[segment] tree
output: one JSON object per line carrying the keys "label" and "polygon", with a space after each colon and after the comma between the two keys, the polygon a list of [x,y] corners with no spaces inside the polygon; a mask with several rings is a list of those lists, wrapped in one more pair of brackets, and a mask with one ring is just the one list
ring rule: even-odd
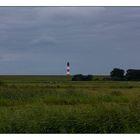
{"label": "tree", "polygon": [[124,80],[124,75],[125,71],[123,69],[115,68],[111,71],[110,75],[113,80]]}
{"label": "tree", "polygon": [[129,80],[134,80],[139,81],[140,79],[140,70],[130,69],[128,69],[126,75],[126,79]]}

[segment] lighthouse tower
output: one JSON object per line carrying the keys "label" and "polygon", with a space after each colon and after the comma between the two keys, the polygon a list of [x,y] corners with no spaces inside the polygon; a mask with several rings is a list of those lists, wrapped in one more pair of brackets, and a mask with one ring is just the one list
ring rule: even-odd
{"label": "lighthouse tower", "polygon": [[70,76],[70,64],[71,63],[67,62],[66,75],[69,76]]}

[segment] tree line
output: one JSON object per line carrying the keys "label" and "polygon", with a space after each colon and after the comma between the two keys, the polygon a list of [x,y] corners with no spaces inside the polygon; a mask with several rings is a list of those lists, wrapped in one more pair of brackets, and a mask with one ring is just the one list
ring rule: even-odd
{"label": "tree line", "polygon": [[[110,76],[108,77],[104,77],[103,80],[109,80],[122,81],[126,81],[124,80],[131,81],[140,81],[140,70],[132,69],[128,69],[125,73],[125,70],[119,68],[115,68],[110,72]],[[78,75],[74,75],[72,78],[72,81],[92,81],[94,76],[92,75],[88,75],[76,74]]]}
{"label": "tree line", "polygon": [[112,80],[126,80],[135,81],[139,81],[140,79],[140,70],[133,69],[129,69],[126,71],[126,75],[125,72],[125,70],[117,68],[115,68],[111,71],[110,76]]}

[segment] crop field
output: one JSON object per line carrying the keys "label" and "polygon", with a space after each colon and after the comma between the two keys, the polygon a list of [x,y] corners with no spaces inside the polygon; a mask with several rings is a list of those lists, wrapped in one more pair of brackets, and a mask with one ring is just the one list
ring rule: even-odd
{"label": "crop field", "polygon": [[118,81],[71,81],[71,77],[59,76],[0,76],[0,133],[93,133],[140,133],[140,82]]}

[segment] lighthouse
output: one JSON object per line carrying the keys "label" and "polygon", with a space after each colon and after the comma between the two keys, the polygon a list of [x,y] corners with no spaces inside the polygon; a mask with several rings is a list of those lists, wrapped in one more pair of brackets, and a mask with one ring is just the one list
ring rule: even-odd
{"label": "lighthouse", "polygon": [[69,76],[70,76],[70,64],[71,63],[67,62],[66,75]]}

